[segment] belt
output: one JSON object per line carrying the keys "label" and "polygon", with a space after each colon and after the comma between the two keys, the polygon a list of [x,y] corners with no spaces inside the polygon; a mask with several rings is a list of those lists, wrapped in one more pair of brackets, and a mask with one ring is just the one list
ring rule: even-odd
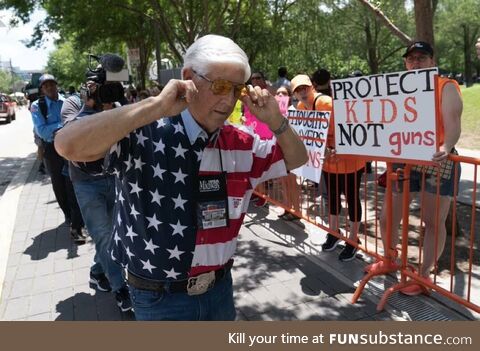
{"label": "belt", "polygon": [[[165,282],[147,279],[142,278],[128,271],[127,280],[128,284],[135,288],[142,290],[146,290],[158,292],[183,293],[188,293],[191,295],[195,295],[203,293],[207,291],[217,283],[223,279],[230,270],[233,264],[233,259],[230,259],[225,265],[225,266],[217,270],[201,274],[195,277],[192,277],[186,280],[178,281]],[[200,281],[202,277],[209,276],[207,286],[200,287],[201,292],[197,293],[191,291],[195,289],[195,285],[201,285]]]}

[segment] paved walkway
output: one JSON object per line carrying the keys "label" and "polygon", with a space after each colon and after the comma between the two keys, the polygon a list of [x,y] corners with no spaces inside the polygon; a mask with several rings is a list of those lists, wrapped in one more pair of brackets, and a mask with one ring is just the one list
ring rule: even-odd
{"label": "paved walkway", "polygon": [[[362,258],[346,263],[340,263],[337,258],[338,253],[321,253],[309,243],[309,230],[302,223],[294,224],[278,220],[275,211],[252,208],[241,230],[238,252],[233,270],[238,320],[461,320],[475,318],[466,311],[461,315],[428,297],[403,297],[398,294],[391,299],[383,312],[376,312],[376,304],[384,288],[392,283],[392,279],[374,281],[356,305],[349,303],[354,291],[354,285],[362,276],[362,269],[365,264]],[[11,210],[8,219],[0,211],[0,223],[12,222],[11,231],[2,231],[0,237],[7,254],[6,266],[0,305],[0,320],[132,320],[134,315],[128,313],[120,313],[111,293],[101,293],[88,288],[89,269],[95,251],[91,242],[76,247],[69,238],[68,228],[62,223],[63,217],[55,201],[48,178],[37,173],[33,153],[26,160],[0,200],[0,205]],[[0,284],[3,275],[0,271]]]}

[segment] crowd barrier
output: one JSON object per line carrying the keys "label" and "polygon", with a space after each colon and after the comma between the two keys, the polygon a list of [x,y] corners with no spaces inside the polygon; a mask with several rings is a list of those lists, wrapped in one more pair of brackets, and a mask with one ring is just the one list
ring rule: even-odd
{"label": "crowd barrier", "polygon": [[[411,284],[420,283],[426,295],[432,290],[480,314],[480,237],[475,233],[480,233],[480,220],[478,213],[478,169],[480,159],[450,154],[450,159],[456,164],[461,164],[461,194],[457,195],[457,183],[455,187],[455,194],[452,198],[445,247],[442,255],[435,249],[435,264],[430,275],[431,281],[422,277],[419,273],[423,263],[423,246],[425,216],[434,216],[438,220],[438,210],[424,207],[420,191],[409,207],[409,188],[410,164],[394,171],[390,163],[373,161],[371,173],[363,172],[360,194],[362,206],[362,223],[358,234],[361,244],[348,239],[344,233],[348,233],[348,220],[345,199],[342,199],[341,225],[339,233],[330,229],[328,216],[327,190],[322,180],[317,184],[291,173],[285,177],[263,183],[255,191],[256,195],[331,234],[355,246],[365,254],[377,260],[387,260],[389,256],[398,255],[399,266],[388,271],[367,273],[360,283],[352,299],[353,304],[357,301],[369,280],[376,275],[398,272],[399,282],[386,290],[377,307],[381,311],[391,294]],[[403,182],[404,190],[402,198],[402,220],[400,242],[391,252],[384,253],[380,229],[380,211],[383,206],[387,206],[387,228],[389,228],[392,220],[391,199],[399,182]],[[378,179],[386,171],[386,189],[379,185]],[[392,230],[387,230],[386,247],[392,242]],[[436,249],[438,242],[438,225],[435,225],[434,241]],[[438,186],[435,201],[438,207],[439,196]],[[455,177],[460,176],[457,167],[454,167]],[[426,183],[424,174],[421,182]]]}

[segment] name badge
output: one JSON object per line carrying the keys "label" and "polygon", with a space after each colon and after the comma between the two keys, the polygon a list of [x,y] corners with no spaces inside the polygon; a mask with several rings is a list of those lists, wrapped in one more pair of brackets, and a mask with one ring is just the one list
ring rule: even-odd
{"label": "name badge", "polygon": [[224,172],[220,174],[199,176],[196,188],[196,209],[197,225],[199,229],[210,229],[224,227],[228,226],[229,215],[228,206],[228,198],[226,188],[226,173]]}

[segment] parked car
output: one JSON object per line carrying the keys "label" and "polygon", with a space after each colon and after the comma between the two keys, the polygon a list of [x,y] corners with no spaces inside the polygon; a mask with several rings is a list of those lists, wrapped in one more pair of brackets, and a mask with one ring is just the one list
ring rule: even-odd
{"label": "parked car", "polygon": [[12,100],[10,96],[6,95],[7,94],[0,93],[0,118],[4,118],[6,121],[6,123],[9,123],[16,118],[15,112],[16,108],[16,102]]}

